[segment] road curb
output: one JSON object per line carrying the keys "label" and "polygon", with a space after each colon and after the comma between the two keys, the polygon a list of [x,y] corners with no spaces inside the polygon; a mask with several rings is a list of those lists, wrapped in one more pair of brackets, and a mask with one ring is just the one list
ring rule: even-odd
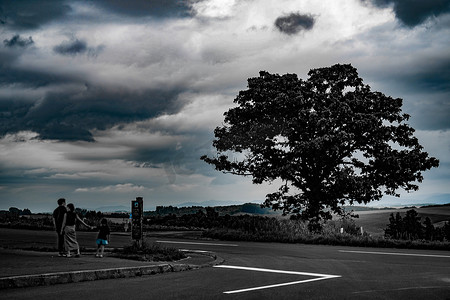
{"label": "road curb", "polygon": [[178,272],[209,267],[223,263],[224,260],[212,253],[205,253],[201,255],[206,255],[212,257],[214,261],[199,265],[192,264],[172,263],[165,263],[157,265],[152,265],[132,267],[109,268],[107,269],[62,272],[43,274],[16,276],[0,278],[0,289],[42,286],[89,281],[109,279],[126,278],[157,274],[169,272]]}

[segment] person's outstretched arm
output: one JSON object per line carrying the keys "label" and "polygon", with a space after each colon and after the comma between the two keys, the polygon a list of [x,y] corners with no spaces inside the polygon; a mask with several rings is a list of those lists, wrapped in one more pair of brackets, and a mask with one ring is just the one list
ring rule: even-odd
{"label": "person's outstretched arm", "polygon": [[91,229],[94,227],[91,226],[86,224],[78,215],[77,213],[76,217],[83,225]]}

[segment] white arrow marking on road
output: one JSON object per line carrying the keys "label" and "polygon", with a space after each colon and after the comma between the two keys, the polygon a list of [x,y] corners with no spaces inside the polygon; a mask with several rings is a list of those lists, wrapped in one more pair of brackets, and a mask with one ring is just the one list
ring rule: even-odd
{"label": "white arrow marking on road", "polygon": [[260,268],[247,267],[224,265],[217,265],[216,268],[223,268],[244,270],[253,271],[266,272],[284,274],[289,274],[296,275],[318,277],[316,278],[309,279],[298,281],[296,281],[278,284],[256,287],[243,289],[231,291],[224,292],[225,294],[229,294],[238,293],[257,290],[272,288],[298,284],[316,281],[328,279],[342,277],[338,275],[333,275],[313,273],[303,272],[289,271],[268,269]]}

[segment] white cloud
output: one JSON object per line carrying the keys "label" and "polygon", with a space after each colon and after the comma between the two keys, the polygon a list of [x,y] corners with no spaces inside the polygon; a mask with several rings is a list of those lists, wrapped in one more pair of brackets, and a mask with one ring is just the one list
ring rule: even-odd
{"label": "white cloud", "polygon": [[[223,119],[223,113],[229,109],[233,104],[234,95],[203,93],[197,94],[186,94],[182,96],[184,102],[186,103],[180,112],[173,114],[164,114],[148,121],[136,123],[138,127],[151,128],[157,128],[161,130],[165,130],[176,133],[191,133],[204,131],[212,133],[213,129],[221,123]],[[176,138],[180,141],[180,136]]]}
{"label": "white cloud", "polygon": [[197,16],[201,17],[216,18],[220,18],[231,17],[233,14],[233,9],[236,3],[236,0],[212,0],[208,1],[200,1],[192,3],[192,7],[195,12]]}

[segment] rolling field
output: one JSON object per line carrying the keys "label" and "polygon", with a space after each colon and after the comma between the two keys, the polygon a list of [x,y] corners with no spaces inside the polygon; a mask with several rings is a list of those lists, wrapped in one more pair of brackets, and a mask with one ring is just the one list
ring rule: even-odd
{"label": "rolling field", "polygon": [[[378,210],[359,211],[355,213],[360,216],[355,221],[357,226],[362,226],[365,231],[373,235],[384,235],[384,230],[389,222],[389,218],[391,213],[395,214],[399,211],[403,218],[407,211],[412,208],[402,208],[400,209]],[[433,221],[434,226],[439,227],[443,226],[444,222],[450,222],[450,206],[440,206],[438,207],[429,207],[415,208],[421,218],[422,224],[427,216]]]}

